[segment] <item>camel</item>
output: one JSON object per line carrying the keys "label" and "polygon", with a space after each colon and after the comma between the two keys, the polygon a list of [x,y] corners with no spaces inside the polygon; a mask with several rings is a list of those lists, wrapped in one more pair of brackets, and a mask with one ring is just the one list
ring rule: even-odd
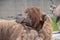
{"label": "camel", "polygon": [[[52,23],[51,23],[51,20],[50,17],[48,17],[47,15],[45,15],[40,11],[40,9],[36,7],[28,8],[25,10],[26,17],[24,21],[20,23],[14,21],[10,21],[10,20],[0,20],[0,40],[51,40],[52,39]],[[25,24],[24,23],[28,23],[32,25],[28,25],[28,26]],[[28,21],[25,20],[30,19]],[[23,24],[22,23],[23,23]]]}

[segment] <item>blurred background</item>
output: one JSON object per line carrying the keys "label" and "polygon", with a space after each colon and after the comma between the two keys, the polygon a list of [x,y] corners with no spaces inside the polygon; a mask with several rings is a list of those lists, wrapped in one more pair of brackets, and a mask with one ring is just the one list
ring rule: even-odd
{"label": "blurred background", "polygon": [[37,6],[41,8],[41,10],[45,12],[47,14],[52,17],[53,16],[50,10],[49,11],[49,7],[52,3],[52,2],[56,5],[58,5],[60,2],[60,0],[0,0],[0,18],[9,19],[13,18],[16,14],[23,14],[25,12],[23,12],[25,8],[33,6]]}
{"label": "blurred background", "polygon": [[57,31],[58,30],[56,26],[55,21],[56,21],[55,18],[49,8],[50,5],[53,4],[57,5],[60,4],[60,0],[0,0],[0,19],[8,19],[9,20],[14,19],[14,16],[15,18],[17,14],[21,14],[24,15],[24,9],[26,9],[28,7],[36,6],[42,8],[40,9],[52,18],[52,22],[54,27],[54,31]]}

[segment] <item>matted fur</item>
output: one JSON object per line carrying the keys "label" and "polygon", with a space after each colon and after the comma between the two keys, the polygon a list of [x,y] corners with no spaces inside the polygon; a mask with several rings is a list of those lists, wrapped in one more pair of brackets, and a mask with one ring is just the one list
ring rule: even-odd
{"label": "matted fur", "polygon": [[[40,12],[40,10],[37,8],[34,7],[34,8],[31,8],[31,11],[29,12],[30,9],[28,10],[29,13],[31,13],[32,10],[32,14],[34,14],[35,15],[35,17],[33,16],[31,20],[32,20],[32,23],[33,23],[33,21],[34,21],[34,23],[40,24],[37,26],[34,24],[35,25],[35,27],[33,25],[30,27],[12,21],[8,21],[8,20],[0,20],[0,40],[51,40],[51,37],[52,37],[52,25],[51,25],[51,19],[48,16],[45,17],[45,20],[43,26],[42,26],[42,29],[40,25],[41,25],[41,23],[39,23],[39,21],[42,21],[41,17],[42,17],[42,15],[40,17],[36,15],[44,14]],[[35,19],[36,18],[36,20],[35,21],[33,20],[32,19]],[[39,11],[38,11],[39,10]],[[36,13],[36,14],[35,13]],[[30,15],[30,14],[29,14]],[[40,19],[41,19],[41,20]],[[38,21],[37,21],[38,20]]]}
{"label": "matted fur", "polygon": [[32,23],[33,27],[37,27],[35,26],[39,23],[40,19],[40,14],[41,16],[40,11],[38,8],[27,8],[25,12],[27,14],[27,18],[28,18],[32,21],[31,25]]}
{"label": "matted fur", "polygon": [[27,8],[25,12],[27,14],[27,18],[28,16],[32,22],[32,26],[31,27],[36,30],[37,30],[39,38],[41,38],[38,40],[51,40],[52,38],[52,28],[53,30],[52,25],[51,18],[48,16],[46,15],[43,19],[43,15],[45,15],[40,9],[36,7],[31,7],[33,8]]}
{"label": "matted fur", "polygon": [[37,31],[32,29],[32,28],[26,26],[12,21],[6,20],[0,20],[0,40],[35,40],[36,39],[37,40],[38,34],[38,32]]}
{"label": "matted fur", "polygon": [[15,22],[6,20],[0,20],[0,40],[16,40],[16,39],[19,35],[20,33],[23,29],[22,25],[19,24]]}

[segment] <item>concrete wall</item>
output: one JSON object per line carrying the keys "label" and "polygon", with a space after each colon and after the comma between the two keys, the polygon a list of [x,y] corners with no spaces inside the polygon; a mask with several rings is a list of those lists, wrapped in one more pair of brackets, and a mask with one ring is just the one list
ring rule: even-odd
{"label": "concrete wall", "polygon": [[[24,16],[24,12],[23,12],[25,8],[33,6],[37,6],[41,8],[42,11],[51,16],[52,16],[50,10],[49,12],[49,7],[47,6],[50,6],[51,2],[50,0],[0,0],[0,18],[7,19],[13,19],[11,18],[16,16],[16,14],[23,14]],[[60,3],[60,0],[53,0],[54,4],[56,4],[56,5]]]}

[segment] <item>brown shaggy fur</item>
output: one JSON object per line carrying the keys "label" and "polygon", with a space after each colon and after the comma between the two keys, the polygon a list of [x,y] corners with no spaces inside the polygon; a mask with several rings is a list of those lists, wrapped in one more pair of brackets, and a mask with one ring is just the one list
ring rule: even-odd
{"label": "brown shaggy fur", "polygon": [[32,19],[32,23],[33,27],[37,27],[35,26],[39,23],[40,19],[40,10],[36,8],[30,8],[26,9],[25,13],[29,16],[26,18],[30,18],[31,21]]}
{"label": "brown shaggy fur", "polygon": [[[52,37],[52,25],[51,25],[51,21],[50,18],[47,16],[44,18],[45,20],[43,25],[42,16],[39,16],[43,14],[40,11],[39,8],[35,8],[36,7],[28,9],[28,11],[26,11],[26,14],[28,12],[29,15],[27,15],[29,19],[30,18],[33,24],[31,27],[26,26],[12,21],[8,21],[8,20],[0,20],[0,40],[51,40],[51,37]],[[41,22],[42,22],[43,26],[41,26]],[[33,16],[31,14],[33,14]],[[30,18],[30,16],[32,17]],[[30,10],[31,10],[31,11]],[[42,27],[42,28],[41,28]]]}
{"label": "brown shaggy fur", "polygon": [[0,20],[0,40],[16,40],[16,39],[19,35],[19,34],[22,30],[23,29],[22,25],[19,24],[15,22],[6,20]]}
{"label": "brown shaggy fur", "polygon": [[38,35],[37,31],[36,31],[31,28],[17,23],[12,21],[4,20],[0,20],[0,40],[35,40],[35,37],[39,36]]}
{"label": "brown shaggy fur", "polygon": [[52,35],[52,25],[50,17],[47,16],[47,15],[44,17],[43,18],[44,15],[42,11],[38,8],[37,7],[33,7],[31,8],[27,8],[25,12],[25,14],[26,12],[28,19],[29,17],[32,22],[32,26],[31,27],[36,30],[37,30],[40,40],[51,40],[52,38],[51,39]]}

